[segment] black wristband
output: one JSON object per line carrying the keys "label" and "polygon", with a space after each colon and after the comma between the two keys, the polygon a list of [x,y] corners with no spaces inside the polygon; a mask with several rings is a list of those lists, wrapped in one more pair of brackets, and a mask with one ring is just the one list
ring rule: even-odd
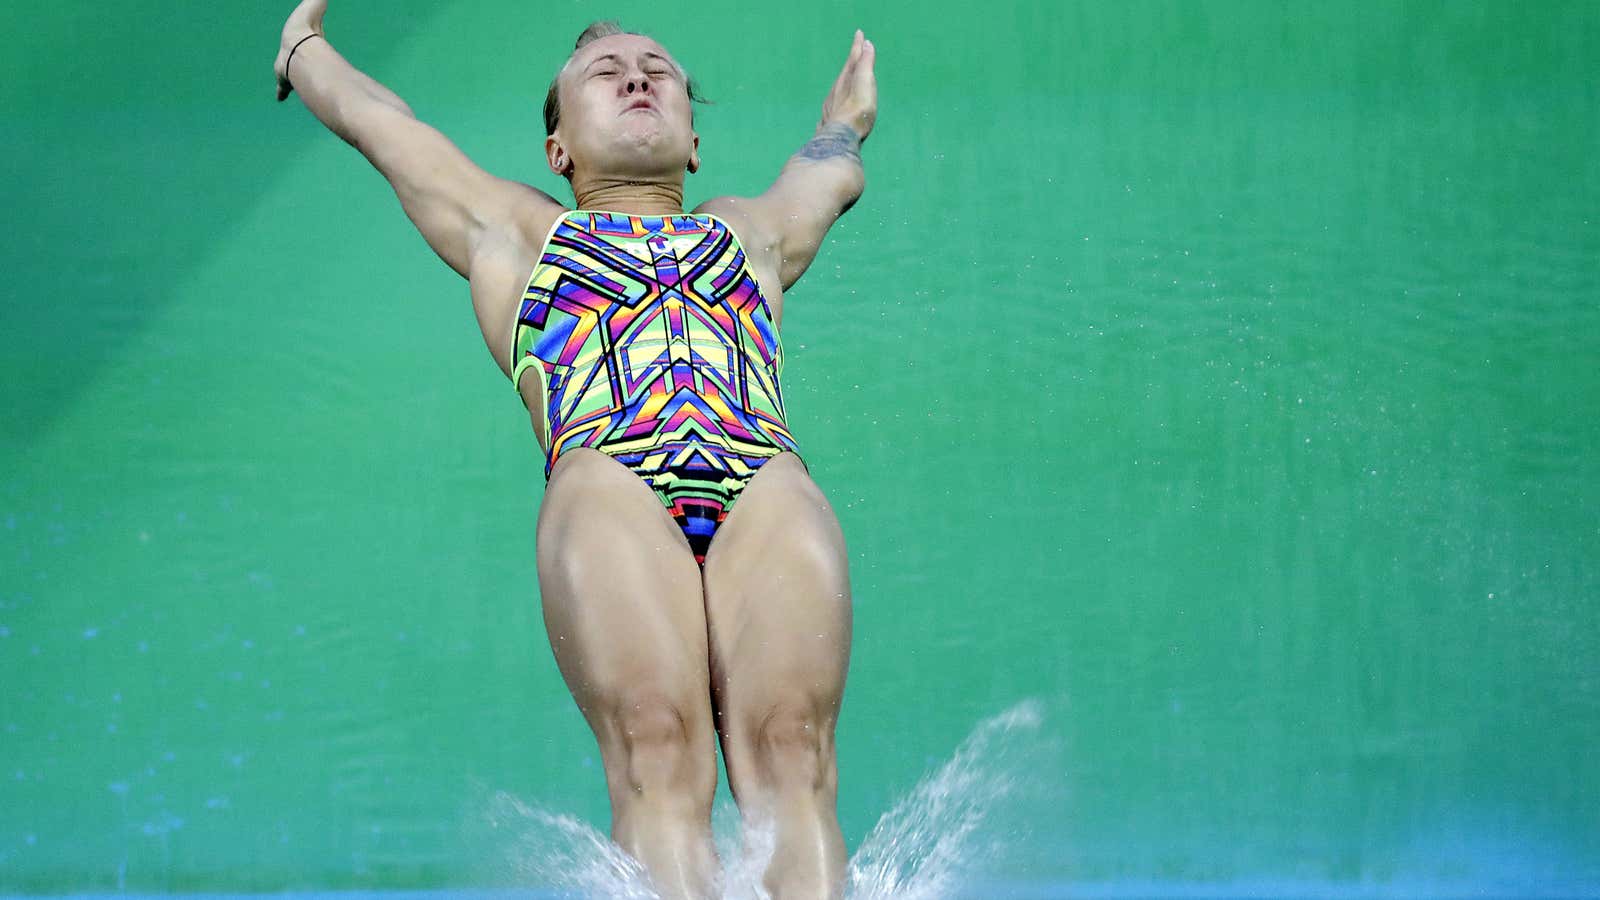
{"label": "black wristband", "polygon": [[[301,44],[313,37],[321,37],[321,34],[314,31],[303,38],[294,45],[285,64],[285,69],[284,80],[290,83],[289,74],[289,67],[292,62],[292,58],[295,52]],[[292,81],[290,84],[292,88]]]}

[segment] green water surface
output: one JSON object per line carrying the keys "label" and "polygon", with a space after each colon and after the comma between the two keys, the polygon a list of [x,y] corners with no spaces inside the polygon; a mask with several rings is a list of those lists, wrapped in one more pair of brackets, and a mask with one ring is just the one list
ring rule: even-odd
{"label": "green water surface", "polygon": [[[1459,2],[815,3],[796,6],[346,1],[325,20],[335,46],[491,171],[570,197],[543,165],[538,104],[573,38],[592,18],[616,17],[663,40],[716,102],[697,111],[704,165],[686,199],[759,192],[809,134],[856,26],[877,44],[880,118],[864,152],[869,185],[784,307],[788,420],[849,541],[857,642],[839,730],[840,816],[850,846],[981,720],[1033,697],[1054,753],[991,825],[1017,853],[994,876],[1061,883],[1224,884],[1283,878],[1338,888],[1438,881],[1529,894],[1600,886],[1600,453],[1600,4]],[[271,66],[287,5],[173,8],[119,1],[0,11],[11,46],[0,62],[7,209],[0,402],[0,892],[445,888],[515,883],[483,812],[500,791],[607,826],[609,810],[594,742],[557,672],[541,626],[533,555],[543,462],[520,405],[481,344],[464,283],[427,250],[382,178],[298,103],[274,104]]]}

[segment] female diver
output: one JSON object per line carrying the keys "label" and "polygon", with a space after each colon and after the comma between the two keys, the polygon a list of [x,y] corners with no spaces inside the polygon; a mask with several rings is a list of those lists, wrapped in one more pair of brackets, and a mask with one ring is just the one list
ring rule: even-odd
{"label": "female diver", "polygon": [[294,90],[322,123],[355,148],[390,182],[409,218],[440,258],[466,280],[487,347],[524,402],[545,458],[546,488],[536,524],[537,568],[544,620],[559,669],[597,739],[607,779],[614,840],[641,863],[661,897],[718,896],[722,879],[709,823],[717,777],[713,736],[720,740],[732,792],[746,821],[775,829],[775,851],[762,881],[775,898],[841,897],[847,856],[836,812],[835,730],[848,666],[852,617],[845,543],[836,516],[810,475],[784,417],[779,327],[785,292],[810,265],[827,230],[864,190],[860,148],[876,118],[875,48],[859,31],[825,102],[815,135],[787,161],[771,186],[757,197],[718,196],[684,212],[684,177],[701,166],[691,104],[699,98],[684,70],[659,42],[604,21],[586,28],[549,88],[544,110],[546,163],[572,185],[572,209],[533,187],[487,174],[390,91],[349,64],[322,34],[326,0],[304,0],[286,21],[274,66],[280,102]]}

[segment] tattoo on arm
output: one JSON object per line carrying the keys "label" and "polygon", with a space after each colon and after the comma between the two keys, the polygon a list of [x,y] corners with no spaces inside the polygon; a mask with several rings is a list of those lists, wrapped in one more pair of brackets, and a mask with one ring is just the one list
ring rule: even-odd
{"label": "tattoo on arm", "polygon": [[804,145],[797,153],[797,157],[813,160],[823,160],[841,157],[861,163],[860,152],[861,140],[855,130],[841,123],[828,123],[819,128],[816,136]]}

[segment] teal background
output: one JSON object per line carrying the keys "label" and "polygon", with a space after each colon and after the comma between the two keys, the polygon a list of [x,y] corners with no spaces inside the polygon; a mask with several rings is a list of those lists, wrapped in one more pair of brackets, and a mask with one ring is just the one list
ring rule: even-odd
{"label": "teal background", "polygon": [[[697,112],[705,163],[686,199],[759,192],[809,133],[857,25],[877,44],[881,115],[865,151],[868,188],[786,302],[784,324],[789,421],[849,540],[857,638],[838,740],[841,820],[850,846],[982,719],[1036,697],[1057,753],[993,819],[1015,854],[989,874],[1012,881],[1169,891],[1285,880],[1327,892],[1600,893],[1600,575],[1600,222],[1599,4],[1452,3],[810,4],[780,11],[714,0],[673,12],[657,4],[345,2],[325,20],[335,46],[491,171],[570,197],[540,161],[542,92],[580,29],[597,17],[654,33],[716,101]],[[532,538],[543,469],[526,417],[478,337],[464,283],[429,252],[382,178],[293,99],[274,104],[271,71],[283,9],[115,3],[0,10],[0,32],[29,35],[0,56],[6,229],[0,395],[0,892],[439,888],[515,884],[483,812],[501,790],[607,827],[607,803],[593,740],[560,680],[540,623]]]}

